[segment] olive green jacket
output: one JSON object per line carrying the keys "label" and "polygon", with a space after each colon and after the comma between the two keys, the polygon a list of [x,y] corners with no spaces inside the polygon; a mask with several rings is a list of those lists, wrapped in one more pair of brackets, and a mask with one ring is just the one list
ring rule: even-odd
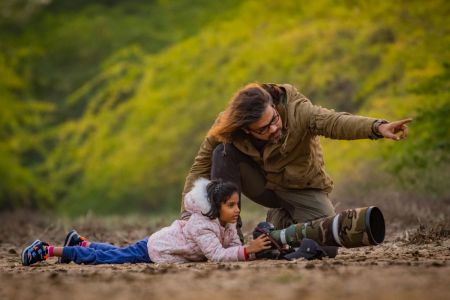
{"label": "olive green jacket", "polygon": [[[320,135],[330,138],[350,140],[355,139],[374,138],[372,126],[376,119],[353,115],[343,112],[337,112],[314,105],[292,85],[286,84],[280,84],[286,93],[284,98],[276,107],[282,119],[282,137],[278,142],[267,144],[261,154],[248,139],[242,138],[233,141],[233,145],[242,152],[250,157],[259,164],[266,175],[266,188],[274,190],[280,190],[313,188],[322,190],[326,192],[331,192],[334,183],[325,171],[322,150],[319,139]],[[192,187],[195,180],[200,177],[210,178],[212,152],[219,142],[207,136],[202,144],[188,175],[185,182],[183,197]],[[182,213],[185,207],[182,203]]]}

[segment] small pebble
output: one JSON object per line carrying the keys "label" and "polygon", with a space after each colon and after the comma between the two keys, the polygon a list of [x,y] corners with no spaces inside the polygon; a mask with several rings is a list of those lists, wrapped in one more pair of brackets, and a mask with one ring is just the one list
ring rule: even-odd
{"label": "small pebble", "polygon": [[432,262],[431,266],[438,267],[442,267],[446,264],[443,262],[439,262],[436,261]]}

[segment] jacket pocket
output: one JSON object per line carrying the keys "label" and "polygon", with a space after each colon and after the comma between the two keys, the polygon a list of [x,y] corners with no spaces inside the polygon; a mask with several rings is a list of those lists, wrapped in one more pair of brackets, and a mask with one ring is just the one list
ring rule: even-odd
{"label": "jacket pocket", "polygon": [[308,176],[311,172],[311,163],[307,161],[303,161],[298,163],[289,165],[285,167],[283,173],[282,178],[283,182],[283,186],[290,188],[302,187],[306,187],[310,176]]}

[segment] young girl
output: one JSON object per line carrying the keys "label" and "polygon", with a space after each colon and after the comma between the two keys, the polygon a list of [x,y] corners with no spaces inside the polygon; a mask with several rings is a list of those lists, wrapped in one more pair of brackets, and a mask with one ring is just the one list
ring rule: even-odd
{"label": "young girl", "polygon": [[132,245],[121,248],[105,243],[90,242],[73,230],[66,236],[64,247],[57,247],[38,240],[23,250],[21,257],[23,265],[27,266],[54,256],[59,257],[62,263],[74,262],[78,264],[109,264],[132,263],[179,263],[197,261],[241,261],[248,260],[251,254],[270,248],[270,241],[265,234],[250,242],[248,246],[242,246],[236,228],[236,222],[240,212],[239,205],[239,194],[236,186],[232,183],[219,181],[212,181],[202,178],[195,182],[193,189],[185,197],[185,207],[192,214],[189,220],[176,220],[171,225],[156,232],[152,235]]}

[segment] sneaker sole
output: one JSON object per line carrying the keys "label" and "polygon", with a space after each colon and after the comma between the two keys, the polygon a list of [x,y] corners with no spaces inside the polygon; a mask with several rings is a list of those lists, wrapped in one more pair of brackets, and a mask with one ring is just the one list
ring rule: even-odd
{"label": "sneaker sole", "polygon": [[[78,234],[76,230],[71,230],[69,234],[66,237],[64,243],[64,247],[71,246],[69,245],[72,238],[75,234]],[[65,264],[70,263],[70,261],[67,261],[65,260],[61,257],[58,258],[58,263]]]}
{"label": "sneaker sole", "polygon": [[66,238],[64,244],[64,246],[70,246],[69,243],[71,239],[74,235],[78,235],[78,233],[74,230],[72,230],[68,236]]}
{"label": "sneaker sole", "polygon": [[28,250],[32,248],[38,244],[39,244],[40,240],[35,240],[31,245],[27,247],[23,250],[21,255],[22,263],[23,266],[28,266],[31,264],[27,263],[29,262],[25,263],[25,256]]}

